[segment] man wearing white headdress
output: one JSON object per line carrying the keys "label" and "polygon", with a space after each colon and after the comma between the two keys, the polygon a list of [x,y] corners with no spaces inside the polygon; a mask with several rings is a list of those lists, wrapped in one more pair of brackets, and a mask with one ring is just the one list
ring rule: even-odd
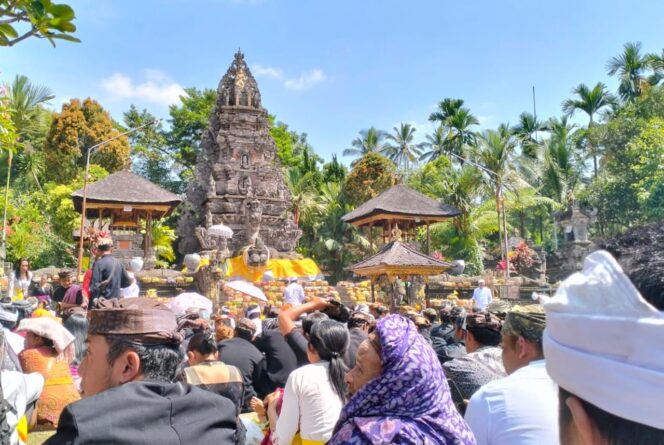
{"label": "man wearing white headdress", "polygon": [[554,297],[544,302],[547,319],[543,340],[547,371],[560,388],[559,397],[560,441],[564,444],[608,444],[615,445],[664,444],[664,417],[661,412],[664,398],[664,313],[644,299],[613,257],[605,251],[599,251],[587,256],[582,270],[564,281]]}

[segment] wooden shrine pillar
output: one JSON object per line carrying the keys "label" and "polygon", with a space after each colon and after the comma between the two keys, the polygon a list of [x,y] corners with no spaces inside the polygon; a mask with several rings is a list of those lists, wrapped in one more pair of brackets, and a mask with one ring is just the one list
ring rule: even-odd
{"label": "wooden shrine pillar", "polygon": [[149,252],[152,245],[152,211],[148,210],[146,217],[146,232],[144,242],[144,260],[148,259]]}
{"label": "wooden shrine pillar", "polygon": [[[370,222],[369,225],[369,243],[370,241],[369,250],[369,254],[373,254],[373,222]],[[373,294],[373,281],[372,283],[372,296]]]}
{"label": "wooden shrine pillar", "polygon": [[426,224],[426,239],[427,245],[426,251],[427,255],[430,255],[431,254],[430,249],[430,226],[428,221]]}

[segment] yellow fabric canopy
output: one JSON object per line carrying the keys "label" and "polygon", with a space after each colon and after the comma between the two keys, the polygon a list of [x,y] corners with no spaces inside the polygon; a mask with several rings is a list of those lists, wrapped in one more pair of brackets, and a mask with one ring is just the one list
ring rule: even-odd
{"label": "yellow fabric canopy", "polygon": [[299,260],[277,259],[270,259],[265,267],[250,267],[245,264],[241,255],[227,260],[228,268],[227,277],[232,279],[235,278],[242,278],[247,281],[256,283],[263,281],[263,276],[266,271],[271,271],[272,275],[271,279],[277,280],[291,278],[307,278],[314,279],[322,277],[321,270],[313,260],[309,258]]}

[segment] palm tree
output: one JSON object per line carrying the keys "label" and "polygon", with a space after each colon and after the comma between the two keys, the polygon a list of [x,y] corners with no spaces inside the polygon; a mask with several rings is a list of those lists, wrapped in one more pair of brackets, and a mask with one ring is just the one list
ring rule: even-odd
{"label": "palm tree", "polygon": [[520,143],[522,154],[527,157],[533,159],[537,158],[537,151],[539,144],[537,137],[537,132],[543,131],[545,127],[543,123],[538,121],[532,113],[524,112],[519,115],[519,123],[510,129],[512,133]]}
{"label": "palm tree", "polygon": [[291,196],[292,208],[294,223],[299,226],[301,220],[309,220],[316,215],[323,211],[323,206],[320,202],[317,195],[317,190],[312,180],[311,173],[303,173],[298,169],[292,168],[287,171],[286,180]]}
{"label": "palm tree", "polygon": [[399,167],[406,171],[409,170],[411,163],[415,163],[421,154],[422,145],[413,142],[416,129],[409,123],[401,123],[399,127],[393,127],[393,134],[389,134],[385,137],[395,144],[385,144],[384,150],[385,154]]}
{"label": "palm tree", "polygon": [[460,99],[445,98],[443,101],[439,102],[438,106],[438,110],[430,114],[429,119],[432,122],[438,122],[442,124],[446,123],[448,118],[458,113],[463,107],[464,101]]}
{"label": "palm tree", "polygon": [[[482,133],[478,139],[477,152],[477,159],[489,177],[496,203],[496,209],[498,216],[498,227],[503,226],[504,231],[500,234],[501,242],[501,250],[503,259],[505,259],[507,254],[505,243],[507,228],[504,223],[504,215],[505,210],[503,202],[503,189],[506,184],[510,184],[515,185],[519,182],[523,182],[514,169],[512,164],[517,145],[509,130],[506,125],[502,125],[496,130],[487,130]],[[503,222],[501,223],[501,214],[503,217]]]}
{"label": "palm tree", "polygon": [[420,159],[429,162],[433,161],[443,156],[447,156],[449,141],[451,137],[451,134],[448,128],[440,124],[433,133],[426,135],[426,141],[422,145],[423,148],[429,148],[421,155]]}
{"label": "palm tree", "polygon": [[24,145],[24,149],[17,157],[16,167],[21,177],[28,181],[34,181],[34,184],[42,191],[42,187],[39,178],[43,175],[46,168],[43,153],[35,150],[30,142],[26,142]]}
{"label": "palm tree", "polygon": [[612,76],[617,74],[620,82],[618,92],[622,99],[626,101],[630,101],[641,95],[643,88],[649,85],[644,73],[650,66],[649,61],[647,56],[641,54],[641,42],[629,42],[624,45],[624,51],[619,55],[612,58],[607,64],[607,68],[608,74]]}
{"label": "palm tree", "polygon": [[582,169],[582,163],[576,158],[574,143],[571,137],[575,126],[568,123],[567,116],[560,119],[550,118],[548,126],[551,135],[550,139],[545,142],[544,159],[542,171],[543,191],[559,203],[563,204],[569,192],[573,192],[580,180]]}
{"label": "palm tree", "polygon": [[367,130],[360,131],[359,136],[352,141],[352,148],[344,149],[343,156],[354,156],[360,158],[366,154],[372,152],[379,152],[383,151],[383,141],[385,137],[385,132],[372,127]]}
{"label": "palm tree", "polygon": [[37,119],[41,106],[51,100],[55,97],[49,88],[43,86],[33,85],[26,76],[21,75],[17,75],[12,83],[5,85],[11,108],[13,108],[12,119],[19,135],[24,137],[29,137]]}
{"label": "palm tree", "polygon": [[[562,104],[563,112],[570,116],[574,114],[575,111],[580,110],[586,113],[589,118],[588,129],[592,128],[594,124],[594,116],[603,109],[611,107],[615,104],[616,100],[603,83],[599,82],[591,89],[583,83],[578,85],[572,92],[577,95],[577,99],[567,99]],[[589,149],[589,154],[593,157],[594,175],[597,178],[598,168],[596,146],[588,139]]]}
{"label": "palm tree", "polygon": [[[438,110],[429,116],[429,120],[433,122],[438,122],[445,127],[449,129],[451,137],[449,137],[449,151],[455,155],[463,157],[468,146],[474,146],[476,142],[476,135],[474,131],[471,127],[480,124],[478,120],[470,111],[467,107],[463,107],[464,101],[461,99],[455,99],[447,98],[439,103]],[[464,163],[460,162],[461,166]]]}

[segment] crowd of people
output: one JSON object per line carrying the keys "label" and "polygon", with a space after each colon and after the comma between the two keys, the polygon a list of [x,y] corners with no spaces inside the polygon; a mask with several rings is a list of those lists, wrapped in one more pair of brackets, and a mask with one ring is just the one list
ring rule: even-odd
{"label": "crowd of people", "polygon": [[[553,297],[541,297],[540,303],[508,307],[491,304],[491,290],[482,283],[471,312],[455,306],[419,311],[405,306],[393,314],[381,305],[362,304],[351,308],[331,299],[306,299],[294,281],[287,288],[289,303],[281,308],[247,305],[239,315],[222,306],[212,317],[194,307],[178,318],[168,307],[151,298],[119,298],[125,270],[102,256],[99,273],[92,272],[89,297],[64,277],[46,301],[71,302],[54,316],[48,309],[30,318],[2,310],[2,415],[9,444],[26,443],[26,430],[54,429],[46,444],[343,444],[545,445],[550,444],[664,444],[664,424],[657,409],[664,382],[664,363],[658,354],[664,321],[664,288],[640,287],[609,253],[600,250],[588,256],[582,269],[563,282]],[[17,283],[30,269],[23,269]]]}

